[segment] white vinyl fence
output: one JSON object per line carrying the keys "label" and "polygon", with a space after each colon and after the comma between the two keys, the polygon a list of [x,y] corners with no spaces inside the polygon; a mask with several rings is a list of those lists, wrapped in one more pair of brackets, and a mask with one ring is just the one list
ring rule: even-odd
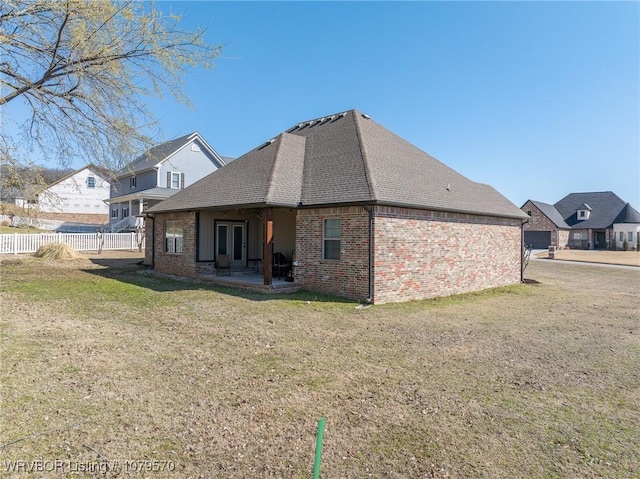
{"label": "white vinyl fence", "polygon": [[[0,234],[0,254],[35,253],[40,246],[51,243],[65,243],[77,251],[120,250],[137,250],[140,237],[134,232],[130,233],[105,233],[101,234],[91,233],[80,233],[66,234],[62,233],[54,234]],[[144,238],[142,238],[142,248],[144,251]]]}

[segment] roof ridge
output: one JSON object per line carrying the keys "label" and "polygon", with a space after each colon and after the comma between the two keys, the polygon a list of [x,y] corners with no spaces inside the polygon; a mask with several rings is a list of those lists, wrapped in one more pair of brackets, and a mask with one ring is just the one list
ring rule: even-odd
{"label": "roof ridge", "polygon": [[265,203],[269,203],[272,198],[272,192],[274,184],[274,175],[276,168],[281,147],[283,142],[282,141],[283,133],[280,134],[266,142],[270,144],[277,142],[276,148],[274,154],[273,161],[271,167],[267,184],[266,192],[264,197]]}
{"label": "roof ridge", "polygon": [[554,204],[548,203],[543,202],[538,200],[529,199],[528,201],[530,201],[535,204],[542,204],[548,206],[554,207],[555,208]]}
{"label": "roof ridge", "polygon": [[[355,127],[358,140],[358,144],[361,154],[365,174],[365,178],[369,191],[369,196],[372,201],[377,201],[376,188],[376,183],[371,170],[363,140],[361,129],[358,118],[358,114],[357,110],[352,110]],[[370,117],[365,117],[361,114],[363,118],[370,119]]]}

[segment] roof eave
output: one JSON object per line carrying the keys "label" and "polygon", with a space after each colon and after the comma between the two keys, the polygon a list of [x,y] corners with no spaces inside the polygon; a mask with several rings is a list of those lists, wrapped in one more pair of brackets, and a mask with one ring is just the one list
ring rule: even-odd
{"label": "roof eave", "polygon": [[501,218],[507,218],[524,220],[529,221],[529,216],[524,213],[520,215],[515,214],[511,215],[494,212],[468,210],[430,206],[416,204],[396,202],[372,200],[363,200],[365,201],[339,202],[334,203],[300,204],[297,207],[302,209],[323,208],[346,206],[362,206],[366,205],[387,206],[406,208],[425,210],[445,212],[451,213],[466,214],[477,216],[485,216]]}
{"label": "roof eave", "polygon": [[269,207],[274,208],[283,208],[294,209],[298,208],[298,205],[291,203],[267,202],[257,202],[259,203],[243,204],[216,205],[188,207],[182,208],[175,208],[163,210],[154,210],[149,212],[154,214],[159,213],[167,213],[191,211],[216,210],[218,211],[227,210],[254,209],[259,208],[265,208]]}

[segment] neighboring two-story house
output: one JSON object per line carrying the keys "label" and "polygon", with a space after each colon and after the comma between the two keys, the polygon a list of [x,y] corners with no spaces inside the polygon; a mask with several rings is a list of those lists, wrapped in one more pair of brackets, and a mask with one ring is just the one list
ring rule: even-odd
{"label": "neighboring two-story house", "polygon": [[116,174],[116,178],[111,185],[111,194],[107,202],[109,206],[109,230],[113,232],[130,231],[143,226],[144,220],[142,213],[148,208],[171,196],[178,191],[192,184],[216,170],[232,159],[220,156],[197,131],[187,135],[155,146],[137,158]]}
{"label": "neighboring two-story house", "polygon": [[90,164],[81,168],[36,192],[34,197],[24,201],[38,211],[38,218],[55,221],[57,231],[70,231],[81,230],[85,227],[97,227],[106,223],[108,219],[108,207],[104,201],[109,198],[110,190],[110,182],[109,173],[99,167]]}

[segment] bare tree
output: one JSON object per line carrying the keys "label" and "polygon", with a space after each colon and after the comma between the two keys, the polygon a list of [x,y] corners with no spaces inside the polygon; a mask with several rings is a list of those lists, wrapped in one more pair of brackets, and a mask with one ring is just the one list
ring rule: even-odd
{"label": "bare tree", "polygon": [[[121,168],[125,161],[149,146],[156,131],[154,117],[144,103],[150,97],[162,98],[168,94],[183,102],[189,102],[182,91],[183,77],[189,68],[197,66],[211,68],[222,47],[206,45],[203,30],[190,31],[180,26],[181,16],[164,15],[150,2],[106,0],[3,0],[0,4],[0,116],[4,124],[0,126],[0,159],[3,166],[17,170],[30,163],[30,155],[38,153],[49,162],[65,166],[78,157],[112,171]],[[11,113],[27,111],[27,119],[18,124],[8,125],[17,115]]]}

